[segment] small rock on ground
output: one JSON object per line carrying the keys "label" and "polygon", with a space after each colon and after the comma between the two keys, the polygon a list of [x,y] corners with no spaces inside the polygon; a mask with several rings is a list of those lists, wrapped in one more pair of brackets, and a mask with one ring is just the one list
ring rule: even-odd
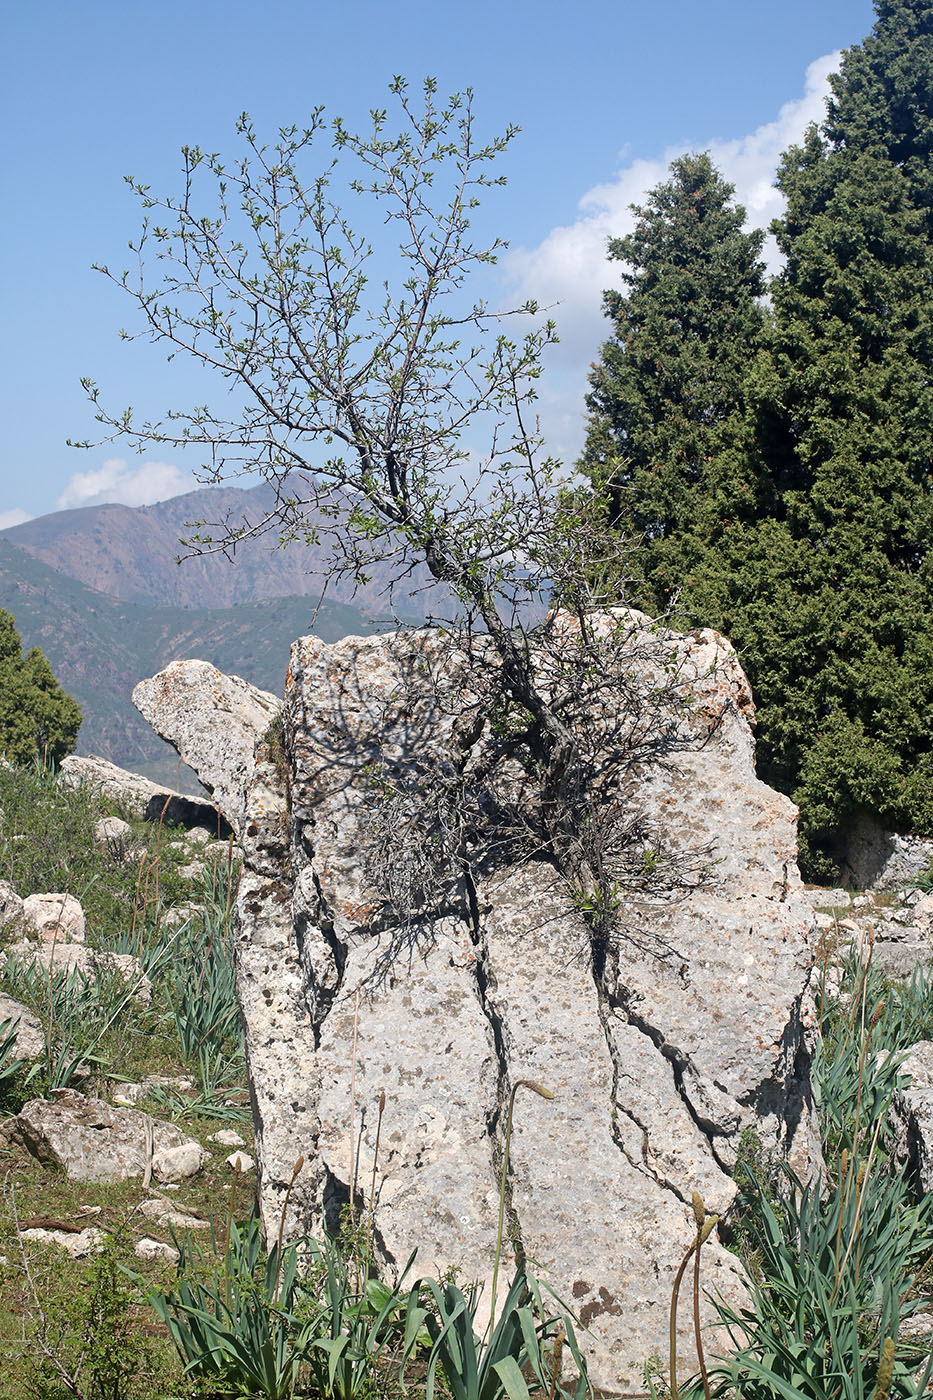
{"label": "small rock on ground", "polygon": [[142,1260],[150,1262],[159,1261],[177,1263],[180,1257],[179,1251],[169,1244],[149,1237],[143,1237],[134,1246],[134,1254]]}
{"label": "small rock on ground", "polygon": [[222,1146],[233,1148],[246,1146],[245,1141],[239,1133],[231,1129],[222,1129],[209,1136],[208,1141],[215,1142]]}
{"label": "small rock on ground", "polygon": [[117,817],[103,817],[94,826],[94,841],[99,846],[125,852],[132,834],[132,830],[128,823]]}
{"label": "small rock on ground", "polygon": [[7,881],[0,881],[0,930],[4,929],[23,918],[23,901],[12,886]]}
{"label": "small rock on ground", "polygon": [[142,1216],[159,1224],[170,1225],[176,1228],[197,1230],[210,1228],[210,1222],[158,1197],[153,1197],[142,1202],[137,1209]]}
{"label": "small rock on ground", "polygon": [[45,942],[85,943],[86,923],[84,912],[78,900],[68,893],[31,894],[23,902],[23,917],[27,928],[36,931]]}
{"label": "small rock on ground", "polygon": [[0,1023],[8,1020],[16,1025],[16,1041],[14,1053],[17,1057],[34,1058],[43,1053],[45,1045],[45,1038],[40,1022],[25,1006],[0,992]]}
{"label": "small rock on ground", "polygon": [[254,1158],[248,1154],[243,1152],[235,1151],[226,1158],[226,1163],[233,1171],[237,1170],[238,1164],[240,1173],[245,1173],[253,1170],[256,1164]]}
{"label": "small rock on ground", "polygon": [[113,1102],[122,1106],[134,1106],[139,1100],[144,1099],[154,1088],[172,1088],[183,1092],[193,1089],[194,1081],[190,1077],[178,1076],[148,1075],[142,1081],[122,1084],[113,1094]]}
{"label": "small rock on ground", "polygon": [[154,1173],[157,1179],[172,1182],[195,1175],[209,1159],[209,1155],[201,1145],[193,1139],[173,1147],[169,1147],[155,1153],[152,1164]]}

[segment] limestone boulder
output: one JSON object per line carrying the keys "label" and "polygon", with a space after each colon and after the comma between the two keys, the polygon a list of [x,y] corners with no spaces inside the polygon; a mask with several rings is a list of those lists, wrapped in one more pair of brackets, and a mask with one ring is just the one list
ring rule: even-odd
{"label": "limestone boulder", "polygon": [[89,1098],[74,1090],[58,1090],[52,1099],[30,1100],[3,1128],[8,1140],[15,1141],[42,1162],[63,1169],[70,1180],[108,1182],[146,1176],[151,1171],[161,1180],[172,1181],[195,1173],[208,1158],[203,1148],[173,1125],[131,1108],[116,1108],[99,1099]]}
{"label": "limestone boulder", "polygon": [[62,761],[58,779],[66,788],[87,785],[121,806],[132,816],[146,820],[190,827],[203,826],[212,832],[218,831],[218,813],[208,802],[173,791],[142,776],[123,769],[98,756],[67,755]]}
{"label": "limestone boulder", "polygon": [[933,863],[933,840],[909,835],[902,835],[882,829],[872,818],[866,816],[857,821],[848,833],[842,860],[842,872],[848,883],[857,889],[894,890],[915,882],[919,876],[928,871]]}
{"label": "limestone boulder", "polygon": [[84,943],[86,932],[86,919],[80,903],[75,897],[67,893],[30,894],[23,902],[23,918],[26,929],[36,934],[45,942]]}
{"label": "limestone boulder", "polygon": [[120,954],[93,949],[87,945],[64,942],[52,943],[37,943],[23,940],[12,944],[0,955],[0,967],[8,957],[28,967],[40,969],[50,975],[62,972],[75,974],[90,984],[111,976],[119,977],[131,987],[134,998],[142,1005],[149,1005],[152,997],[152,984],[142,969],[140,961],[133,954]]}
{"label": "limestone boulder", "polygon": [[206,661],[196,660],[177,661],[155,676],[139,683],[132,692],[133,704],[156,731],[176,748],[183,761],[193,768],[202,784],[210,791],[222,815],[236,832],[241,829],[246,786],[252,774],[254,743],[265,732],[282,706],[278,698],[238,677],[226,675]]}
{"label": "limestone boulder", "polygon": [[111,816],[102,818],[94,825],[94,840],[98,846],[119,856],[123,856],[126,852],[132,836],[132,830],[129,824],[120,818]]}
{"label": "limestone boulder", "polygon": [[26,1243],[50,1245],[63,1250],[73,1259],[81,1259],[98,1252],[102,1247],[107,1233],[98,1227],[89,1226],[79,1230],[49,1229],[38,1227],[27,1228],[20,1231],[20,1239]]}
{"label": "limestone boulder", "polygon": [[45,1047],[45,1037],[40,1022],[25,1006],[5,994],[0,993],[0,1023],[9,1022],[16,1033],[14,1055],[19,1058],[32,1059],[42,1054]]}
{"label": "limestone boulder", "polygon": [[182,1230],[202,1230],[211,1228],[211,1221],[163,1197],[153,1197],[141,1202],[137,1209],[140,1215],[160,1225],[167,1226]]}
{"label": "limestone boulder", "polygon": [[134,1252],[137,1257],[146,1262],[154,1262],[172,1264],[177,1263],[180,1257],[179,1252],[175,1247],[168,1243],[145,1236],[135,1243]]}
{"label": "limestone boulder", "polygon": [[[755,778],[751,694],[730,645],[710,631],[676,639],[630,614],[626,641],[613,654],[633,686],[632,723],[650,736],[655,673],[637,674],[662,643],[681,687],[683,739],[657,761],[639,760],[612,799],[641,823],[644,869],[654,871],[659,849],[677,850],[695,878],[632,881],[614,891],[613,938],[598,945],[580,893],[513,837],[475,857],[469,881],[452,879],[434,903],[404,920],[390,897],[391,877],[412,869],[428,885],[445,859],[435,827],[404,829],[404,807],[387,807],[404,787],[422,814],[454,770],[478,774],[471,800],[484,811],[522,796],[494,757],[503,731],[463,724],[475,703],[473,672],[447,638],[431,633],[345,639],[330,646],[306,636],[292,647],[283,714],[289,772],[258,744],[241,827],[246,862],[238,900],[238,982],[257,1125],[261,1210],[274,1232],[299,1156],[306,1162],[290,1194],[286,1223],[293,1233],[335,1224],[348,1197],[372,1214],[383,1262],[401,1267],[417,1246],[416,1270],[434,1274],[452,1267],[487,1286],[492,1274],[506,1107],[516,1085],[509,1179],[510,1233],[556,1293],[572,1301],[586,1325],[594,1381],[609,1391],[640,1389],[645,1361],[667,1348],[667,1318],[674,1272],[694,1229],[690,1201],[696,1188],[710,1211],[726,1211],[736,1192],[731,1173],[742,1132],[749,1127],[805,1175],[820,1163],[809,1089],[815,924],[796,866],[796,808]],[[747,1295],[740,1266],[712,1237],[703,1286],[740,1306]],[[620,716],[601,706],[597,685],[588,735],[618,734]],[[680,1345],[687,1370],[693,1342],[685,1316]],[[561,671],[554,650],[541,660],[543,678]],[[526,1088],[528,1080],[545,1085],[552,1100]]]}

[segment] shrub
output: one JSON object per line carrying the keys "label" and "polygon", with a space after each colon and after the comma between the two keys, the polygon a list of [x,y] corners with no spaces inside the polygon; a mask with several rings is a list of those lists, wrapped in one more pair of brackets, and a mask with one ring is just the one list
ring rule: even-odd
{"label": "shrub", "polygon": [[21,1394],[40,1400],[122,1400],[151,1395],[156,1363],[153,1342],[136,1320],[136,1309],[142,1300],[132,1273],[123,1264],[127,1244],[121,1231],[108,1233],[99,1252],[89,1261],[80,1287],[63,1286],[60,1269],[43,1267],[45,1251],[24,1256],[27,1284],[25,1346],[20,1376]]}

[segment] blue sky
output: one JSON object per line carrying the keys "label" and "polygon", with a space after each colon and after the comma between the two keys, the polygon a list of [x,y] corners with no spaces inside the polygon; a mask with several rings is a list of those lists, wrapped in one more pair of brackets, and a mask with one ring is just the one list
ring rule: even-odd
{"label": "blue sky", "polygon": [[5,331],[1,415],[6,439],[0,459],[0,527],[29,515],[113,498],[137,505],[190,488],[190,462],[134,458],[117,445],[76,453],[64,440],[91,435],[95,426],[78,380],[90,374],[111,404],[157,412],[189,398],[196,382],[188,368],[148,346],[120,342],[118,329],[133,326],[130,303],[89,269],[94,260],[120,266],[140,214],[121,177],[131,173],[161,192],[176,189],[181,144],[231,151],[235,116],[246,108],[263,130],[302,120],[315,104],[362,124],[370,107],[383,105],[390,77],[436,75],[443,92],[473,86],[480,123],[490,131],[517,122],[523,131],[501,166],[510,184],[495,202],[494,227],[513,247],[498,269],[499,292],[553,303],[562,340],[542,389],[542,421],[554,451],[570,459],[579,448],[586,372],[604,334],[598,294],[614,277],[604,258],[606,237],[626,231],[629,204],[664,177],[668,161],[684,150],[710,149],[760,227],[780,209],[771,184],[777,154],[821,111],[830,54],[867,36],[875,17],[869,0],[722,0],[556,4],[507,0],[370,2],[165,0],[144,5],[134,0],[35,0],[7,9],[0,31],[0,96],[6,201],[0,232],[0,287]]}

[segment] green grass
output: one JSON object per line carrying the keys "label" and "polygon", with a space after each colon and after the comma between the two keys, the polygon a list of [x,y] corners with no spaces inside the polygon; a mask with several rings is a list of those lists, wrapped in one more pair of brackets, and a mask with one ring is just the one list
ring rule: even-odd
{"label": "green grass", "polygon": [[[93,947],[108,948],[125,933],[154,918],[158,910],[202,895],[201,886],[180,874],[192,855],[173,846],[182,830],[137,820],[88,786],[62,789],[51,775],[38,766],[24,769],[0,767],[0,879],[10,882],[22,898],[35,893],[70,893],[80,901],[87,917],[87,940]],[[129,821],[133,832],[124,849],[98,848],[93,839],[94,824],[104,815],[118,815]]]}
{"label": "green grass", "polygon": [[[197,1175],[164,1196],[210,1220],[226,1218],[233,1174],[224,1162],[229,1150],[206,1140],[233,1115],[250,1151],[253,1127],[240,1106],[227,1107],[225,1097],[246,1087],[242,1033],[229,1008],[235,1003],[231,958],[231,918],[239,867],[222,848],[199,879],[186,878],[180,870],[200,853],[183,831],[136,820],[89,788],[65,789],[49,771],[0,769],[0,873],[19,893],[70,892],[80,900],[87,916],[87,943],[101,952],[128,952],[140,958],[153,984],[149,1005],[138,1000],[120,975],[106,971],[91,981],[49,975],[9,958],[0,976],[0,987],[33,1010],[47,1035],[47,1056],[0,1085],[0,1106],[6,1114],[54,1086],[50,1066],[63,1059],[79,1067],[69,1082],[86,1092],[109,1097],[123,1084],[154,1074],[192,1078],[196,1087],[141,1104],[205,1144],[213,1157]],[[0,1149],[0,1253],[8,1262],[0,1267],[0,1379],[1,1400],[57,1400],[72,1392],[41,1347],[52,1345],[66,1369],[80,1364],[89,1400],[113,1399],[187,1393],[176,1355],[145,1297],[148,1288],[168,1285],[172,1267],[136,1260],[131,1244],[144,1234],[171,1243],[171,1230],[135,1212],[147,1195],[140,1181],[108,1184],[70,1182],[62,1172],[41,1165],[23,1148]],[[15,1225],[38,1217],[99,1226],[114,1238],[105,1262],[71,1261],[59,1249],[19,1244]],[[133,828],[125,850],[96,847],[92,829],[102,815],[122,815]],[[199,996],[189,1008],[194,1023],[180,1036],[178,988],[190,984],[199,992],[210,990],[213,1015],[204,1026]],[[80,1339],[90,1326],[114,1332],[109,1339],[114,1368],[80,1352]],[[162,918],[176,904],[199,904],[201,912],[180,926],[170,927]],[[247,1217],[254,1205],[255,1184],[239,1182],[237,1212]],[[222,1086],[203,1084],[203,1074],[214,1074],[217,1060],[228,1069]],[[205,1067],[204,1049],[215,1057]]]}

